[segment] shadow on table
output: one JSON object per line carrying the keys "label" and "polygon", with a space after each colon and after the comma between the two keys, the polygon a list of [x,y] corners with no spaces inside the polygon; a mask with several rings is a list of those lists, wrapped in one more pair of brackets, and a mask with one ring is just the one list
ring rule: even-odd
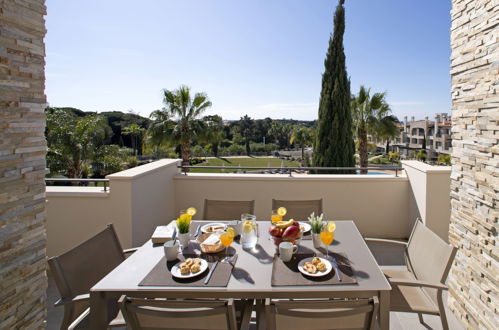
{"label": "shadow on table", "polygon": [[[328,249],[328,253],[330,258],[333,257],[337,260],[338,266],[341,270],[342,272],[344,271],[348,271],[348,269],[352,269],[355,276],[359,278],[363,278],[366,279],[370,277],[368,273],[364,272],[365,271],[356,270],[355,267],[346,256],[335,252],[330,249]],[[316,250],[320,251],[325,257],[326,251],[324,247],[321,247]]]}
{"label": "shadow on table", "polygon": [[252,255],[257,258],[260,263],[265,264],[269,264],[273,262],[273,257],[268,254],[263,248],[260,244],[256,244],[256,246],[252,249],[244,249],[242,250]]}
{"label": "shadow on table", "polygon": [[232,274],[236,280],[237,280],[240,282],[246,282],[252,284],[256,283],[255,282],[249,273],[245,270],[241,268],[235,267],[233,268]]}

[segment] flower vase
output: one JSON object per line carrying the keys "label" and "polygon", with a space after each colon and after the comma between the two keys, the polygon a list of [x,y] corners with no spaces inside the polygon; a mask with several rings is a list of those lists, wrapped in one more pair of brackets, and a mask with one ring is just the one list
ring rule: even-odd
{"label": "flower vase", "polygon": [[186,249],[188,246],[190,238],[190,234],[188,233],[184,233],[182,234],[178,234],[178,239],[182,249]]}
{"label": "flower vase", "polygon": [[320,248],[322,243],[320,238],[320,234],[314,233],[312,233],[312,237],[313,243],[314,248],[318,249]]}

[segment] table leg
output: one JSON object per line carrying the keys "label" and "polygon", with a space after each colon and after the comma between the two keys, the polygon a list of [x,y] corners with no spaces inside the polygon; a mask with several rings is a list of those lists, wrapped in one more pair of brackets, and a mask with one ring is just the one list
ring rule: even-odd
{"label": "table leg", "polygon": [[105,293],[103,292],[92,292],[91,290],[90,295],[90,328],[95,330],[100,329],[107,329],[108,321],[108,305]]}
{"label": "table leg", "polygon": [[257,300],[256,301],[256,326],[257,330],[265,330],[266,328],[265,312],[264,308],[264,304],[265,300],[261,300],[259,299]]}
{"label": "table leg", "polygon": [[379,310],[379,315],[380,329],[383,330],[389,330],[390,316],[390,291],[380,291],[379,300],[380,307]]}

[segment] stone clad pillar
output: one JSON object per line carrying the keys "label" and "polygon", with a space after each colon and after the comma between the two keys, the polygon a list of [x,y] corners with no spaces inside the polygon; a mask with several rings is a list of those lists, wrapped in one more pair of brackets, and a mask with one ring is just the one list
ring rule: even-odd
{"label": "stone clad pillar", "polygon": [[46,143],[44,135],[45,125],[44,110],[46,106],[45,87],[44,61],[45,51],[43,39],[46,33],[44,17],[46,10],[44,0],[0,0],[0,329],[35,329],[44,327],[46,291],[47,286],[45,252],[46,243],[45,224],[45,166]]}
{"label": "stone clad pillar", "polygon": [[499,30],[497,18],[499,14],[499,2],[495,0],[453,0],[451,36],[452,116],[452,134],[451,219],[449,237],[449,242],[458,248],[456,258],[451,270],[449,281],[449,307],[467,328],[496,329],[499,316],[497,311],[499,286],[498,281],[499,268],[497,244],[499,209],[499,92],[497,83],[499,79]]}

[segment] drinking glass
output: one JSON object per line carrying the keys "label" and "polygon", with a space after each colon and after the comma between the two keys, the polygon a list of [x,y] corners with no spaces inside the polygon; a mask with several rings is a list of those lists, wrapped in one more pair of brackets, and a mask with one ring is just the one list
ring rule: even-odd
{"label": "drinking glass", "polygon": [[220,240],[222,244],[226,249],[226,257],[224,261],[227,262],[229,261],[228,252],[229,248],[233,241],[234,236],[230,233],[228,232],[224,232],[224,233],[220,235]]}
{"label": "drinking glass", "polygon": [[242,224],[241,225],[241,244],[244,249],[251,249],[255,247],[258,239],[257,233],[256,216],[249,214],[243,214],[241,217]]}
{"label": "drinking glass", "polygon": [[326,222],[321,229],[320,238],[322,242],[325,246],[326,250],[326,259],[328,259],[328,249],[329,245],[333,242],[334,238],[334,232],[331,232],[328,228],[328,226]]}
{"label": "drinking glass", "polygon": [[273,224],[283,220],[281,219],[283,218],[282,216],[278,214],[277,210],[273,210],[272,212],[271,221]]}

